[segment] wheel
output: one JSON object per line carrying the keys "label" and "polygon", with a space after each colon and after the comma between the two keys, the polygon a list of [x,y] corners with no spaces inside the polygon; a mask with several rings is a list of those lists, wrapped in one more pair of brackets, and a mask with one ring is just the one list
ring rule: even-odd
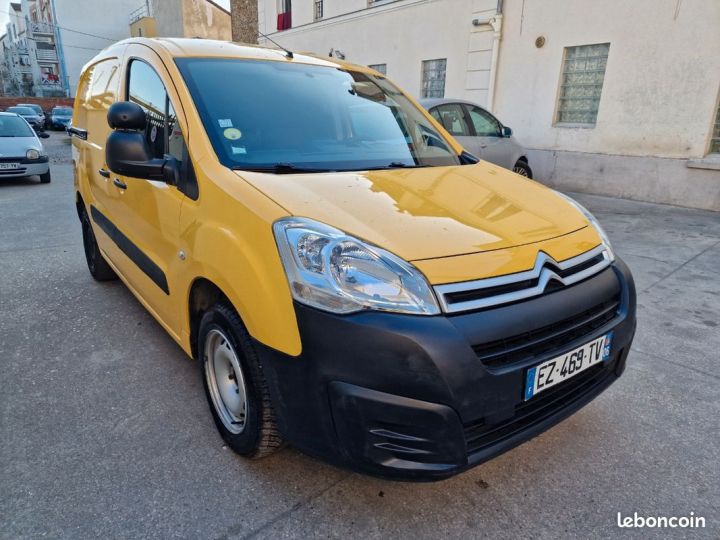
{"label": "wheel", "polygon": [[247,458],[259,458],[269,455],[281,447],[283,442],[277,426],[268,388],[259,359],[247,331],[233,308],[225,302],[220,302],[208,310],[201,319],[198,334],[198,353],[206,395],[214,421],[222,437],[235,452]]}
{"label": "wheel", "polygon": [[49,170],[45,173],[40,175],[40,182],[44,184],[50,183],[51,181],[51,174]]}
{"label": "wheel", "polygon": [[85,255],[89,271],[94,279],[101,282],[114,280],[118,277],[102,255],[97,244],[87,212],[83,208],[81,216],[81,222]]}
{"label": "wheel", "polygon": [[532,180],[532,171],[527,162],[518,160],[514,166],[512,171],[522,176],[526,177]]}

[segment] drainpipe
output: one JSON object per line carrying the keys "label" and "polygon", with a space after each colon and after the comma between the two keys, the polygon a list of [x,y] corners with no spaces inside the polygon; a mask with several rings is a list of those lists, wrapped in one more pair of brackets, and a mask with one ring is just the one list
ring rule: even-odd
{"label": "drainpipe", "polygon": [[60,65],[61,75],[61,81],[62,79],[66,97],[70,97],[70,91],[69,76],[68,76],[65,62],[64,51],[62,44],[61,31],[58,25],[59,23],[56,13],[55,4],[55,0],[51,0],[50,3],[52,11],[53,24],[54,28],[56,53],[57,53]]}
{"label": "drainpipe", "polygon": [[502,23],[503,17],[502,13],[503,7],[503,0],[498,0],[496,14],[488,19],[474,19],[471,23],[475,26],[490,26],[493,30],[493,38],[491,62],[489,77],[489,81],[488,94],[486,108],[493,113],[496,82],[497,68],[499,55],[500,43],[502,35]]}

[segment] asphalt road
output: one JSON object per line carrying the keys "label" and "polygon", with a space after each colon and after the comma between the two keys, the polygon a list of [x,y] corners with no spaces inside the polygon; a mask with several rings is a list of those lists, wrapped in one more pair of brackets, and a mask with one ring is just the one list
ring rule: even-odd
{"label": "asphalt road", "polygon": [[705,516],[706,529],[664,531],[664,536],[720,537],[720,364],[720,214],[591,196],[578,196],[605,223],[617,251],[633,269],[639,290],[639,328],[626,374],[602,396],[565,422],[507,454],[452,479],[431,485],[387,482],[336,469],[288,448],[265,460],[248,463],[225,448],[211,420],[197,368],[120,283],[98,284],[87,273],[74,205],[68,140],[62,133],[45,142],[53,157],[51,185],[30,181],[0,181],[0,538],[181,538],[292,537],[435,538],[439,537],[550,538],[646,537],[654,531],[617,529],[617,514]]}

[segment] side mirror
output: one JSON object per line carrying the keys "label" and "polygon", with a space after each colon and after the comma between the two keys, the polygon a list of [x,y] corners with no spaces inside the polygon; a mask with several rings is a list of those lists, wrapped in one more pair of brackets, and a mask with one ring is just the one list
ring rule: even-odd
{"label": "side mirror", "polygon": [[44,139],[50,138],[50,135],[46,132],[42,131],[44,132],[39,132],[37,135],[39,138]]}
{"label": "side mirror", "polygon": [[107,117],[108,124],[114,130],[108,137],[106,143],[106,163],[112,172],[119,175],[142,179],[162,181],[176,186],[180,173],[180,168],[177,160],[168,154],[161,158],[153,157],[145,136],[145,130],[147,126],[147,120],[145,112],[138,104],[129,102],[117,102],[110,107]]}
{"label": "side mirror", "polygon": [[513,132],[511,128],[504,126],[503,126],[501,130],[501,133],[502,137],[508,138],[512,136]]}
{"label": "side mirror", "polygon": [[108,124],[113,130],[136,131],[142,131],[146,129],[147,125],[147,120],[145,112],[138,104],[130,102],[115,102],[109,109],[107,115]]}

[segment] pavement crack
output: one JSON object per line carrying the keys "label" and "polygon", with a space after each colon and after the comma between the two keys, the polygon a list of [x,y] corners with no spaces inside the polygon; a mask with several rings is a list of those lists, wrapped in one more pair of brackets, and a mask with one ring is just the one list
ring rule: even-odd
{"label": "pavement crack", "polygon": [[720,380],[720,376],[694,367],[684,363],[678,362],[662,356],[644,351],[632,346],[631,351],[642,354],[642,355],[669,363],[695,372],[702,375],[718,380]]}
{"label": "pavement crack", "polygon": [[[307,505],[310,502],[320,497],[327,492],[335,487],[355,473],[347,473],[340,478],[321,489],[303,498],[286,510],[278,514],[240,538],[244,540],[254,538],[264,531],[293,514],[293,513]],[[218,538],[218,540],[229,540],[229,538],[241,532],[244,524],[239,524],[229,528],[225,533]]]}
{"label": "pavement crack", "polygon": [[650,285],[640,292],[647,292],[670,277],[674,274],[679,271],[692,262],[707,252],[719,245],[720,245],[720,240],[709,246],[675,268],[666,275]]}

